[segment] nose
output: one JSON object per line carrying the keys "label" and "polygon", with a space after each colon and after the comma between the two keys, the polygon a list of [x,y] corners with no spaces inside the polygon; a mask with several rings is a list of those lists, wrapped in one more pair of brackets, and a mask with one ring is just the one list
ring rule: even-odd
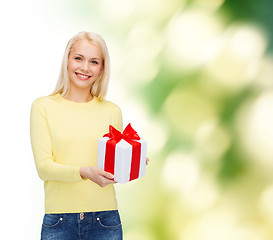
{"label": "nose", "polygon": [[88,72],[89,68],[88,63],[88,61],[83,61],[81,65],[81,70],[85,72]]}

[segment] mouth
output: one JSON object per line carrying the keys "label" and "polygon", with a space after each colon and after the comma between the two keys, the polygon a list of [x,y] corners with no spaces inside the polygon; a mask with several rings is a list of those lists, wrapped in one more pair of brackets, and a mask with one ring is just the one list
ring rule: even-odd
{"label": "mouth", "polygon": [[80,73],[75,72],[75,73],[80,80],[87,80],[91,78],[93,76],[87,75]]}

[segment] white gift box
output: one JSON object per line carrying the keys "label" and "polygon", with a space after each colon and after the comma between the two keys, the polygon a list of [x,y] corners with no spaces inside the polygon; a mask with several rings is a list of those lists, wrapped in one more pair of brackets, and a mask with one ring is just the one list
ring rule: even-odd
{"label": "white gift box", "polygon": [[[141,139],[139,140],[132,140],[140,143],[141,147],[139,163],[139,170],[135,168],[135,171],[138,171],[138,177],[134,178],[135,179],[130,179],[132,159],[132,150],[133,146],[123,139],[122,139],[115,145],[114,170],[114,181],[121,183],[125,183],[130,181],[141,177],[145,175],[146,161],[147,145],[146,141]],[[98,139],[98,147],[97,162],[97,166],[105,171],[105,163],[106,147],[107,141],[111,138],[107,137],[103,137]]]}

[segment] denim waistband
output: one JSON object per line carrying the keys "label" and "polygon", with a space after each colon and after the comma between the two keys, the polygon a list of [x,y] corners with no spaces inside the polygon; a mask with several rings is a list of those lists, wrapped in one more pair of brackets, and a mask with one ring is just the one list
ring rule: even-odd
{"label": "denim waistband", "polygon": [[108,210],[110,211],[105,211],[89,212],[71,213],[48,213],[44,215],[52,215],[64,220],[74,220],[74,221],[86,219],[94,219],[103,217],[114,212],[116,212],[119,210]]}

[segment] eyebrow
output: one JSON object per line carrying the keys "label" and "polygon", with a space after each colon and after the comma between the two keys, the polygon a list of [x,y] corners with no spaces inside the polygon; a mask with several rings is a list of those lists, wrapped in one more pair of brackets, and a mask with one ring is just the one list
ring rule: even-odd
{"label": "eyebrow", "polygon": [[[74,54],[77,55],[78,55],[84,58],[85,57],[81,54],[77,53]],[[97,59],[101,61],[101,59],[99,58],[93,57],[95,58],[90,58],[93,59]]]}

